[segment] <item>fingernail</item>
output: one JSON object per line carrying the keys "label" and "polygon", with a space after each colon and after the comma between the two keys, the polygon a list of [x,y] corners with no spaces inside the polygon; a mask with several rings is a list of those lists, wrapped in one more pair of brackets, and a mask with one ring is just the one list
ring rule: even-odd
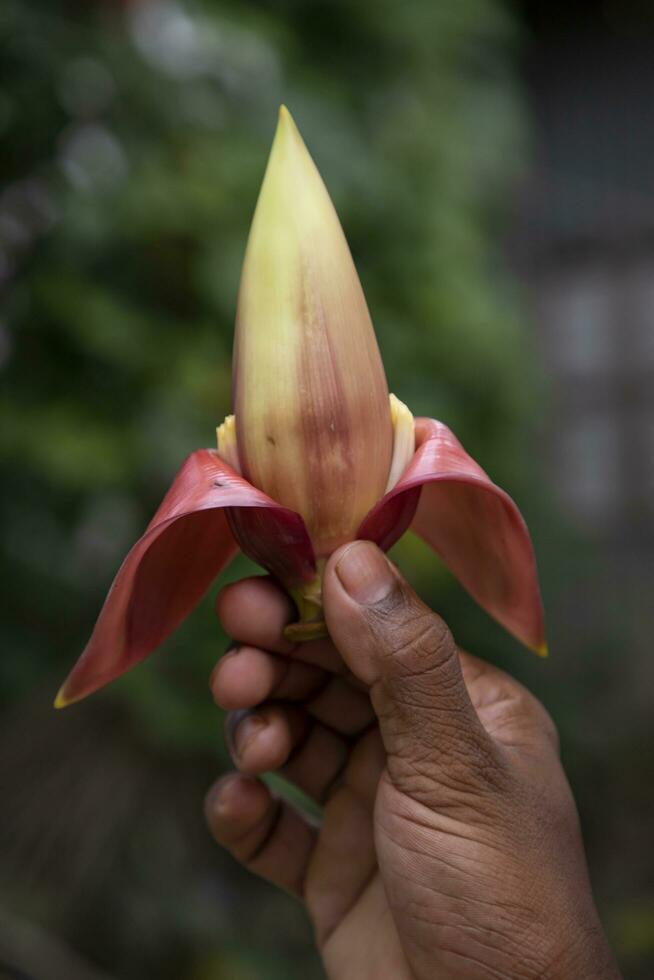
{"label": "fingernail", "polygon": [[361,541],[351,544],[336,563],[336,573],[345,591],[357,602],[363,604],[373,604],[380,601],[390,594],[396,584],[396,579],[390,564],[382,552],[372,542]]}
{"label": "fingernail", "polygon": [[251,741],[267,724],[264,718],[251,709],[242,709],[228,713],[226,718],[225,727],[226,742],[233,758],[240,756]]}
{"label": "fingernail", "polygon": [[234,774],[231,774],[221,779],[211,787],[205,799],[205,812],[209,815],[224,816],[231,808],[231,804],[234,794],[235,789],[240,777]]}

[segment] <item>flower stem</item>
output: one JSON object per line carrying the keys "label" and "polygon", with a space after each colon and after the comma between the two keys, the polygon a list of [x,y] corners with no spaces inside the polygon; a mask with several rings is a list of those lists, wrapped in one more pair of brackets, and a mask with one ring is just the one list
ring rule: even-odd
{"label": "flower stem", "polygon": [[285,638],[294,643],[305,642],[327,636],[328,632],[322,614],[322,582],[326,559],[319,559],[317,563],[317,569],[315,577],[309,582],[289,591],[297,607],[299,616],[298,621],[287,625],[283,632]]}

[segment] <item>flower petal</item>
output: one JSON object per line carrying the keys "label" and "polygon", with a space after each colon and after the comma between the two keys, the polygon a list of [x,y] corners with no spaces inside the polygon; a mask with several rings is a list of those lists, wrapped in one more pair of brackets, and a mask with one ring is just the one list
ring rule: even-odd
{"label": "flower petal", "polygon": [[198,450],[187,458],[145,533],[130,551],[118,572],[86,648],[59,693],[55,705],[62,707],[91,693],[117,677],[145,657],[169,635],[193,609],[213,580],[239,550],[229,525],[228,515],[231,509],[246,509],[255,518],[265,512],[278,531],[277,550],[267,565],[275,574],[296,575],[298,580],[314,574],[313,555],[306,530],[300,516],[281,507],[241,478],[213,450]]}
{"label": "flower petal", "polygon": [[518,639],[541,655],[546,653],[543,613],[534,554],[528,530],[518,508],[509,496],[497,486],[466,452],[451,431],[439,421],[416,418],[416,453],[399,481],[364,520],[357,536],[375,540],[384,549],[389,548],[409,526],[433,548],[476,601]]}

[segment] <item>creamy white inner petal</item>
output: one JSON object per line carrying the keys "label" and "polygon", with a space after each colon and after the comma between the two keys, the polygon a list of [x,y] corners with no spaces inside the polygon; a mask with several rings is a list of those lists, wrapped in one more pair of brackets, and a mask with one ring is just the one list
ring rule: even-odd
{"label": "creamy white inner petal", "polygon": [[412,414],[406,405],[391,393],[389,397],[394,438],[392,456],[388,479],[385,491],[386,494],[396,485],[414,454],[415,450],[415,432],[414,419]]}
{"label": "creamy white inner petal", "polygon": [[237,442],[235,416],[233,415],[228,415],[220,426],[216,429],[218,453],[225,463],[226,463],[240,475],[241,471]]}

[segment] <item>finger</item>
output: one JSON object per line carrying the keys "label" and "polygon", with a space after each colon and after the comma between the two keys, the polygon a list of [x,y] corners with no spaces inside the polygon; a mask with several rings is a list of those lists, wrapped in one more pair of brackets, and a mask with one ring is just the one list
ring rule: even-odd
{"label": "finger", "polygon": [[210,680],[210,688],[216,704],[226,709],[250,708],[272,698],[295,700],[303,700],[318,694],[330,678],[322,669],[250,646],[239,646],[225,653],[213,670]]}
{"label": "finger", "polygon": [[443,800],[442,787],[459,787],[465,795],[472,788],[500,779],[500,754],[476,715],[464,682],[456,646],[445,623],[423,604],[380,550],[370,542],[356,542],[337,550],[326,567],[323,586],[326,621],[332,638],[344,659],[356,675],[371,686],[371,697],[387,753],[390,777],[412,796],[433,804],[435,794]]}
{"label": "finger", "polygon": [[343,777],[342,784],[351,795],[359,799],[364,808],[373,813],[379,782],[386,763],[386,754],[378,725],[366,731],[357,742],[352,751]]}
{"label": "finger", "polygon": [[508,674],[496,667],[461,650],[459,652],[463,676],[473,705],[481,722],[490,736],[502,744],[511,747],[559,752],[559,739],[555,725],[545,708],[525,687]]}
{"label": "finger", "polygon": [[378,728],[374,727],[361,737],[353,750],[341,782],[324,809],[320,847],[315,852],[307,873],[305,885],[305,897],[314,921],[319,924],[318,943],[322,945],[336,926],[354,906],[371,879],[377,863],[374,836],[373,810],[379,780],[385,764],[385,755]]}
{"label": "finger", "polygon": [[283,637],[284,626],[298,617],[295,607],[286,593],[270,577],[252,577],[228,585],[221,590],[216,599],[216,612],[223,628],[228,635],[241,644],[252,646],[282,654],[286,654],[334,673],[347,673],[344,664],[329,638],[293,645]]}
{"label": "finger", "polygon": [[233,761],[241,773],[254,776],[280,769],[288,760],[295,748],[304,742],[310,726],[309,718],[302,709],[288,705],[270,703],[260,706],[255,710],[242,710],[228,713],[225,720],[225,738]]}
{"label": "finger", "polygon": [[240,647],[229,652],[219,661],[210,678],[210,685],[214,699],[218,705],[228,710],[251,708],[271,699],[283,701],[301,701],[312,716],[340,733],[350,736],[355,735],[372,722],[374,716],[368,695],[353,687],[343,678],[334,676],[312,665],[294,661],[250,647]]}
{"label": "finger", "polygon": [[374,712],[368,693],[352,686],[350,680],[329,675],[326,683],[306,701],[305,706],[310,715],[331,729],[349,737],[357,736],[374,722]]}
{"label": "finger", "polygon": [[226,585],[216,596],[216,611],[221,624],[228,635],[241,643],[288,655],[293,649],[293,644],[283,638],[283,628],[295,618],[295,609],[290,597],[278,587],[270,577],[261,576],[248,578]]}
{"label": "finger", "polygon": [[316,831],[291,807],[275,798],[264,784],[248,777],[231,774],[214,785],[207,795],[205,803],[205,813],[210,830],[216,841],[227,849],[234,857],[251,871],[267,879],[276,885],[297,895],[302,896],[305,875],[316,840]]}
{"label": "finger", "polygon": [[257,775],[275,770],[317,802],[324,803],[343,772],[349,756],[349,746],[346,740],[325,726],[311,719],[305,711],[288,705],[269,704],[252,711],[231,713],[226,720],[226,736],[234,762],[241,772],[251,775]]}

